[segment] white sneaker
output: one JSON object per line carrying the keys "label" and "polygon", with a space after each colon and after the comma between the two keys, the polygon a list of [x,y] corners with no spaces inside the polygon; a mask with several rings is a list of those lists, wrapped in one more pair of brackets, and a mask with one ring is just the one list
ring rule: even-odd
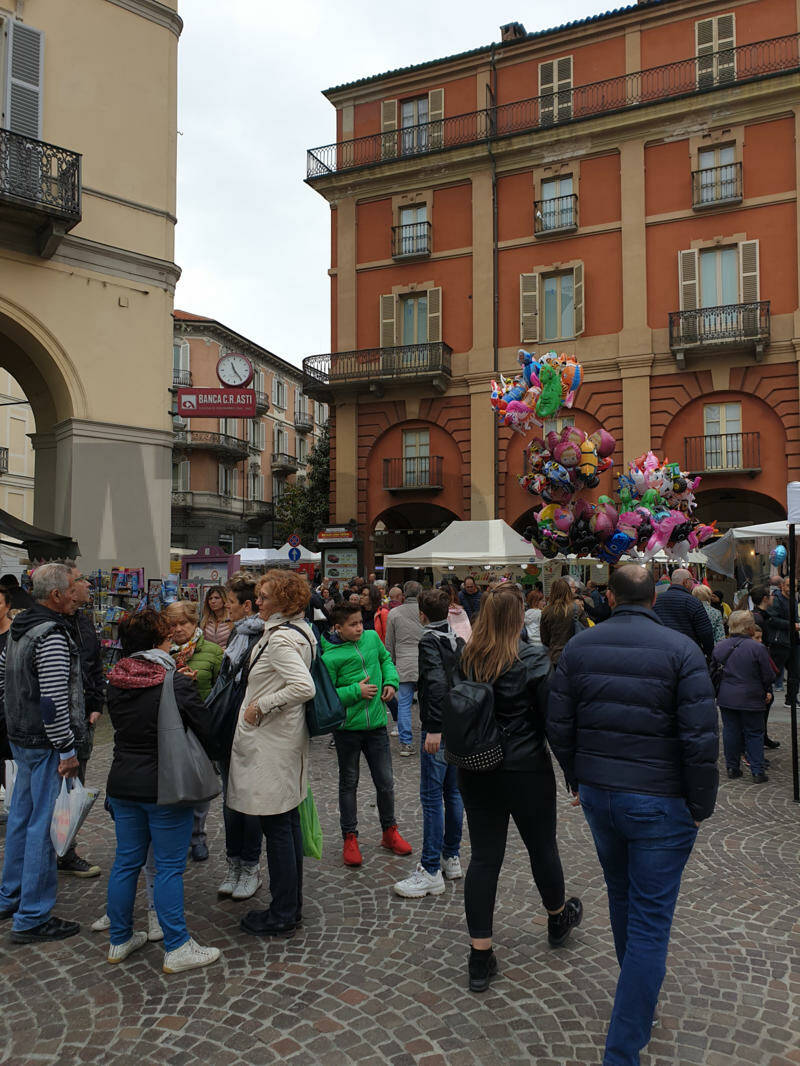
{"label": "white sneaker", "polygon": [[396,726],[391,730],[389,735],[392,737],[398,737],[399,735],[399,731],[397,727]]}
{"label": "white sneaker", "polygon": [[239,879],[241,868],[241,862],[237,859],[227,859],[227,872],[223,881],[219,886],[217,891],[219,896],[232,896],[236,888]]}
{"label": "white sneaker", "polygon": [[110,928],[110,919],[107,913],[105,913],[91,924],[91,930],[97,932],[104,931]]}
{"label": "white sneaker", "polygon": [[393,887],[396,894],[402,897],[411,899],[422,898],[429,894],[437,895],[445,892],[445,886],[441,870],[432,875],[419,863],[414,872],[406,879],[397,883]]}
{"label": "white sneaker", "polygon": [[262,880],[259,870],[259,863],[251,865],[242,864],[238,882],[232,894],[233,900],[245,900],[251,898],[256,892],[262,884]]}
{"label": "white sneaker", "polygon": [[209,965],[219,959],[220,953],[218,948],[200,946],[191,938],[178,948],[165,954],[162,968],[164,973],[176,973]]}
{"label": "white sneaker", "polygon": [[147,939],[152,942],[156,942],[164,939],[163,932],[159,923],[156,911],[153,909],[148,909],[148,930]]}
{"label": "white sneaker", "polygon": [[128,957],[132,953],[146,944],[148,939],[147,934],[143,932],[134,932],[129,940],[123,944],[115,945],[110,945],[107,960],[111,964],[121,962]]}
{"label": "white sneaker", "polygon": [[442,871],[445,878],[449,880],[455,880],[463,877],[463,872],[459,856],[453,856],[451,857],[442,859]]}

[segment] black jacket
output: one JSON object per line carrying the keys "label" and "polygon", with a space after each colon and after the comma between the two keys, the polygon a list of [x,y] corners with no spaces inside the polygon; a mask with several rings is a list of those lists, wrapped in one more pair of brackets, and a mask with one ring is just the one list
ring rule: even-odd
{"label": "black jacket", "polygon": [[[158,770],[158,747],[157,726],[163,674],[163,668],[161,672],[153,671],[153,679],[160,678],[146,687],[125,688],[110,684],[108,690],[108,709],[114,732],[114,753],[107,784],[107,794],[113,798],[149,803],[157,802]],[[174,676],[174,690],[178,708],[185,725],[191,728],[204,745],[207,741],[207,711],[192,680],[176,672]],[[116,664],[115,670],[132,660],[128,659]]]}
{"label": "black jacket", "polygon": [[94,712],[103,713],[106,691],[106,686],[102,664],[101,647],[92,621],[88,614],[79,612],[74,615],[66,617],[67,628],[79,652],[84,691],[85,711],[87,719]]}
{"label": "black jacket", "polygon": [[662,624],[656,615],[643,605],[619,606],[608,621],[575,636],[565,648],[552,681],[547,719],[547,736],[571,788],[583,784],[614,791],[683,797],[696,821],[709,817],[714,808],[718,784],[718,724],[713,687],[704,658],[694,642]]}
{"label": "black jacket", "polygon": [[[790,603],[780,592],[776,592],[771,603],[766,612],[769,620],[769,641],[772,646],[786,648],[790,646]],[[794,622],[798,620],[797,604],[794,608]]]}
{"label": "black jacket", "polygon": [[446,621],[427,626],[418,646],[419,667],[418,693],[421,728],[429,733],[442,733],[442,714],[445,698],[453,682],[453,677],[465,644],[463,639],[454,635]]}
{"label": "black jacket", "polygon": [[471,623],[479,611],[482,595],[481,591],[477,589],[474,593],[469,593],[462,587],[458,595],[459,601],[467,614]]}
{"label": "black jacket", "polygon": [[694,597],[688,590],[678,585],[672,585],[657,597],[653,610],[662,623],[669,628],[690,638],[702,649],[707,658],[711,656],[714,646],[713,629],[710,620],[702,602]]}
{"label": "black jacket", "polygon": [[[511,771],[552,772],[552,765],[546,748],[545,731],[545,710],[547,694],[546,680],[550,672],[550,664],[547,651],[542,645],[532,645],[521,640],[519,646],[519,659],[494,682],[494,714],[501,731],[501,740],[504,751],[504,759],[500,769]],[[464,676],[459,668],[455,680],[463,680]]]}

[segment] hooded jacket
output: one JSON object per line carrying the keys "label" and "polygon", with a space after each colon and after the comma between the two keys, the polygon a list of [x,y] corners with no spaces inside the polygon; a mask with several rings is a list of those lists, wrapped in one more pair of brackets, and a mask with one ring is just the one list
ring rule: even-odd
{"label": "hooded jacket", "polygon": [[[109,673],[108,703],[109,715],[114,731],[114,753],[107,783],[109,797],[144,803],[156,803],[158,787],[158,716],[161,694],[166,671],[163,665],[138,656],[121,659]],[[207,712],[193,681],[175,671],[173,679],[175,697],[184,725],[192,729],[202,744],[207,742]]]}
{"label": "hooded jacket", "polygon": [[[358,642],[343,641],[333,629],[328,635],[322,637],[322,658],[347,714],[342,730],[366,730],[385,727],[387,720],[386,707],[381,698],[383,688],[388,685],[398,689],[398,674],[386,649],[374,630],[364,631]],[[359,684],[368,678],[369,682],[377,686],[377,693],[370,701],[362,697]]]}
{"label": "hooded jacket", "polygon": [[448,620],[424,626],[424,634],[419,644],[419,672],[418,693],[421,728],[428,733],[442,733],[442,716],[445,699],[453,683],[453,678],[466,642],[454,633]]}

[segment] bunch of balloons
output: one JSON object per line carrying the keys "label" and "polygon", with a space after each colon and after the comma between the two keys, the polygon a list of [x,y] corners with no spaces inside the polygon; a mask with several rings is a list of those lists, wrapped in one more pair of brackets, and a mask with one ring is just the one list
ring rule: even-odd
{"label": "bunch of balloons", "polygon": [[547,419],[553,417],[563,408],[569,408],[573,405],[582,377],[581,366],[574,357],[550,351],[537,360],[535,355],[520,348],[518,355],[521,372],[511,380],[501,375],[500,382],[492,381],[491,403],[497,414],[499,424],[509,427],[518,433],[527,433]]}
{"label": "bunch of balloons", "polygon": [[595,488],[599,483],[599,475],[613,465],[612,455],[616,445],[615,438],[602,428],[590,436],[576,426],[566,426],[559,432],[551,431],[545,440],[537,438],[532,441],[528,450],[528,468],[520,480],[521,486],[532,494],[539,495],[548,503],[563,503],[569,501],[578,490],[585,488]]}

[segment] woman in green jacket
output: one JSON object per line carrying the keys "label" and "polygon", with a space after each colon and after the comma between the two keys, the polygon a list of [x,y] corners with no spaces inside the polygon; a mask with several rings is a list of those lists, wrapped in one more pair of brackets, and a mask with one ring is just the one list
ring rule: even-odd
{"label": "woman in green jacket", "polygon": [[[195,681],[201,700],[207,698],[222,666],[224,651],[219,645],[205,639],[198,625],[198,606],[195,602],[184,600],[175,602],[167,606],[165,615],[170,627],[172,643],[171,654],[175,661],[178,671]],[[194,861],[206,861],[209,854],[206,840],[205,823],[210,803],[206,803],[194,808],[194,823],[191,841],[191,856]]]}

